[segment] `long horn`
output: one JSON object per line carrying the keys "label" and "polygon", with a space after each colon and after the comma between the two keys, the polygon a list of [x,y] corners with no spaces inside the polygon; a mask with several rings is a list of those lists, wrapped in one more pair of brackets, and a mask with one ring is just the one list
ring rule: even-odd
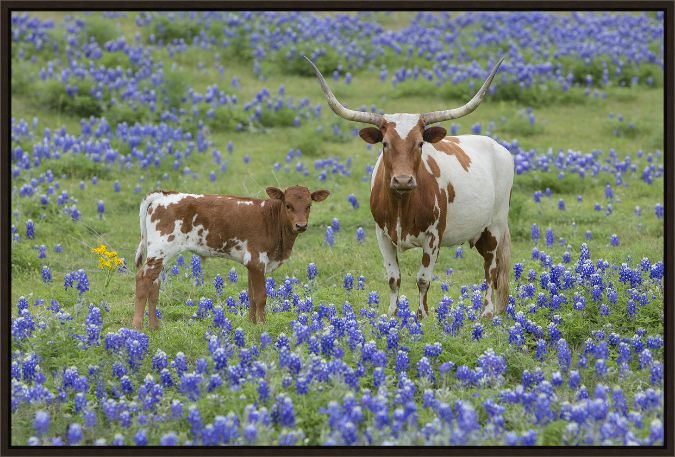
{"label": "long horn", "polygon": [[497,63],[488,77],[485,81],[480,89],[468,103],[463,106],[454,109],[425,113],[420,116],[425,125],[431,124],[462,117],[468,115],[476,109],[482,101],[485,96],[490,85],[498,69],[506,56],[503,56]]}
{"label": "long horn", "polygon": [[372,124],[379,126],[383,120],[383,116],[378,113],[371,113],[352,110],[344,107],[336,98],[330,89],[321,73],[313,62],[308,57],[304,56],[307,61],[311,64],[314,69],[321,86],[323,92],[331,109],[339,116],[347,120]]}

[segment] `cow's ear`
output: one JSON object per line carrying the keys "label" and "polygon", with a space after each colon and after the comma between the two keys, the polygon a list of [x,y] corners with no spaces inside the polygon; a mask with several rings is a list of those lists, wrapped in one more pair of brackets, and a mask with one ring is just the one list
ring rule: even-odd
{"label": "cow's ear", "polygon": [[430,127],[424,130],[423,137],[424,141],[430,143],[435,143],[443,139],[448,134],[445,128],[437,126],[433,126],[435,127]]}
{"label": "cow's ear", "polygon": [[279,189],[275,187],[267,187],[266,192],[270,198],[274,199],[283,200],[284,198],[284,192]]}
{"label": "cow's ear", "polygon": [[313,192],[311,195],[311,199],[314,201],[320,202],[326,199],[330,194],[331,193],[327,190],[320,190]]}
{"label": "cow's ear", "polygon": [[375,127],[368,127],[360,130],[359,135],[362,139],[368,143],[373,144],[377,143],[382,141],[383,135],[380,129]]}

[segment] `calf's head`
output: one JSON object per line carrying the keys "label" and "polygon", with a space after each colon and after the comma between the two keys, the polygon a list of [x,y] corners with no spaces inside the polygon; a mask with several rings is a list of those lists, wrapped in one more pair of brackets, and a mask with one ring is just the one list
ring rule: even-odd
{"label": "calf's head", "polygon": [[375,125],[360,130],[359,135],[367,142],[373,144],[381,142],[383,144],[382,157],[385,169],[385,177],[388,181],[390,189],[404,195],[417,187],[417,174],[421,160],[423,142],[435,143],[444,138],[447,132],[443,127],[428,127],[432,124],[465,116],[474,111],[482,101],[504,57],[501,58],[496,64],[480,89],[468,103],[457,108],[420,114],[399,113],[395,114],[384,114],[355,111],[344,107],[336,98],[330,89],[321,73],[311,60],[307,59],[314,69],[322,89],[330,107],[339,116],[345,119]]}
{"label": "calf's head", "polygon": [[305,231],[308,226],[308,222],[312,201],[320,202],[326,199],[330,193],[328,190],[319,190],[311,193],[308,188],[300,186],[293,186],[283,191],[275,187],[268,187],[266,191],[270,198],[280,200],[282,204],[281,209],[281,222],[287,226],[293,233],[300,233]]}

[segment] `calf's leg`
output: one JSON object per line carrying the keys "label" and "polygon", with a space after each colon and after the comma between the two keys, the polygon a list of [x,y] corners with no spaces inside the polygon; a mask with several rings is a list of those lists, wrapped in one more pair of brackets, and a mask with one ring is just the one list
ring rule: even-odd
{"label": "calf's leg", "polygon": [[254,323],[260,322],[265,324],[265,313],[266,295],[265,278],[263,270],[253,267],[248,267],[248,289],[250,306],[249,311],[249,319]]}
{"label": "calf's leg", "polygon": [[159,276],[162,270],[163,262],[162,258],[151,257],[146,260],[145,265],[139,269],[136,275],[136,286],[135,309],[133,321],[133,327],[138,330],[142,329],[146,302],[148,302],[149,320],[150,327],[154,329],[158,328],[159,324],[156,315],[156,305],[158,300],[159,290]]}

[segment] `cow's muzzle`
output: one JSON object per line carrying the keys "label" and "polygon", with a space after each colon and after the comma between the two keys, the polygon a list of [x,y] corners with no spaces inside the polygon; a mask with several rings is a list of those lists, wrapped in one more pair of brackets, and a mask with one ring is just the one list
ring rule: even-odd
{"label": "cow's muzzle", "polygon": [[411,191],[417,187],[416,181],[414,176],[408,175],[398,175],[391,178],[390,188],[395,191],[403,193]]}
{"label": "cow's muzzle", "polygon": [[308,227],[308,224],[298,224],[296,223],[294,227],[296,232],[297,233],[301,233],[306,231]]}

